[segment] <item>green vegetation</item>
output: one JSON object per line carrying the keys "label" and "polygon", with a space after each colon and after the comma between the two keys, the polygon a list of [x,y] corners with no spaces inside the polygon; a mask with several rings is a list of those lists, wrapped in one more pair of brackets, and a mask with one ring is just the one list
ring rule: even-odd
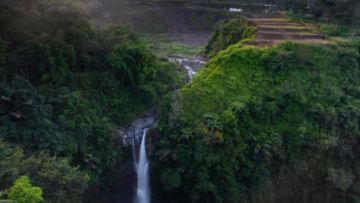
{"label": "green vegetation", "polygon": [[322,23],[321,25],[320,23],[319,29],[323,34],[324,32],[327,36],[336,37],[336,36],[343,37],[347,37],[351,38],[358,37],[360,36],[360,28],[356,27],[352,27],[344,25],[337,25]]}
{"label": "green vegetation", "polygon": [[280,6],[284,7],[288,10],[293,12],[299,15],[304,15],[315,19],[319,21],[324,21],[328,23],[330,22],[338,24],[355,24],[359,25],[360,21],[360,16],[358,10],[359,2],[356,0],[347,0],[343,1],[341,0],[337,1],[321,0],[315,0],[311,1],[303,0],[276,0],[276,3]]}
{"label": "green vegetation", "polygon": [[318,30],[327,36],[332,38],[338,41],[344,41],[348,42],[354,39],[359,39],[360,35],[360,16],[358,10],[360,5],[357,0],[341,1],[337,1],[317,0],[310,3],[303,0],[293,0],[287,1],[285,0],[288,4],[290,11],[288,16],[291,20],[300,21],[306,22],[314,24],[318,27]]}
{"label": "green vegetation", "polygon": [[11,188],[9,192],[9,198],[14,201],[18,203],[38,203],[43,201],[42,194],[42,189],[38,187],[33,187],[30,183],[29,178],[25,176],[22,176],[14,182],[14,184]]}
{"label": "green vegetation", "polygon": [[[82,202],[87,192],[111,189],[116,183],[128,188],[121,181],[132,157],[120,146],[116,126],[126,124],[159,105],[159,121],[151,133],[149,147],[152,157],[152,188],[157,202],[273,202],[276,198],[287,202],[360,202],[360,139],[360,43],[352,40],[359,35],[355,0],[339,1],[316,0],[309,8],[303,0],[280,0],[294,11],[293,20],[304,20],[303,15],[310,12],[309,22],[318,21],[319,30],[330,36],[344,37],[348,43],[321,46],[286,43],[274,47],[261,49],[244,44],[254,36],[255,28],[243,18],[237,18],[219,23],[204,52],[211,59],[190,84],[184,87],[185,71],[163,59],[172,54],[190,56],[201,52],[200,48],[175,43],[161,35],[168,30],[165,20],[155,13],[148,19],[144,12],[133,23],[147,32],[157,33],[156,37],[151,36],[139,37],[127,26],[111,26],[98,29],[91,26],[80,0],[2,0],[0,7],[0,198],[18,202]],[[199,15],[195,12],[187,17],[190,30],[206,30],[218,18],[210,12]],[[160,21],[152,26],[151,21]],[[113,5],[122,3],[114,0]]]}
{"label": "green vegetation", "polygon": [[250,38],[255,34],[256,28],[253,26],[249,25],[249,24],[245,18],[235,18],[237,19],[232,19],[228,21],[218,23],[218,24],[215,29],[214,33],[205,47],[204,54],[208,55],[210,57],[214,56],[216,53],[227,48],[229,46],[237,43],[242,40]]}
{"label": "green vegetation", "polygon": [[[193,82],[176,94],[171,105],[163,105],[163,112],[168,112],[163,115],[157,129],[158,139],[154,142],[156,146],[153,153],[156,158],[153,174],[160,174],[160,178],[154,178],[162,195],[160,200],[165,201],[176,199],[180,202],[238,202],[250,200],[258,197],[259,193],[273,184],[274,195],[281,195],[281,185],[275,185],[283,180],[286,194],[300,194],[284,201],[290,202],[307,201],[334,202],[354,202],[360,194],[358,189],[359,175],[356,171],[359,166],[358,158],[359,106],[359,79],[360,45],[326,47],[286,43],[273,48],[259,49],[251,47],[244,47],[240,44],[232,46],[216,55],[196,77]],[[286,179],[295,187],[288,188]]]}
{"label": "green vegetation", "polygon": [[23,1],[0,2],[0,80],[0,172],[0,191],[9,188],[11,183],[21,176],[28,176],[33,183],[43,189],[45,202],[69,202],[80,201],[84,192],[90,187],[108,188],[120,178],[122,168],[128,160],[117,142],[116,135],[116,126],[128,123],[154,106],[159,98],[166,93],[179,87],[184,82],[177,76],[180,71],[170,64],[155,57],[143,42],[128,27],[114,26],[99,30],[91,27],[87,16],[78,2],[54,0]]}
{"label": "green vegetation", "polygon": [[163,58],[167,58],[172,55],[175,55],[183,57],[191,57],[200,53],[202,48],[201,46],[193,46],[184,44],[177,42],[176,42],[165,35],[161,35],[157,34],[159,35],[147,35],[143,37],[145,42],[146,42],[151,50],[159,57]]}
{"label": "green vegetation", "polygon": [[44,193],[44,197],[46,201],[54,201],[69,202],[79,200],[82,194],[87,188],[89,180],[89,176],[84,172],[80,171],[79,167],[72,167],[67,159],[51,156],[44,151],[35,153],[31,155],[26,155],[20,147],[1,141],[0,144],[0,161],[1,159],[0,168],[0,190],[5,190],[19,177],[25,175],[30,177],[33,183],[39,186],[41,186]]}
{"label": "green vegetation", "polygon": [[359,25],[345,24],[338,24],[333,22],[321,21],[315,20],[314,18],[307,16],[296,14],[292,12],[287,13],[289,20],[299,22],[309,23],[315,26],[318,31],[322,33],[326,36],[330,38],[335,39],[342,41],[352,41],[360,38],[360,29]]}

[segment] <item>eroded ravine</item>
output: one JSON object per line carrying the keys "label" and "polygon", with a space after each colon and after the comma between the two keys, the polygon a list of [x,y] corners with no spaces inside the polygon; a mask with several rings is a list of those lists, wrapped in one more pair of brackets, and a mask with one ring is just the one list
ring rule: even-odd
{"label": "eroded ravine", "polygon": [[[126,147],[131,148],[133,160],[134,170],[136,174],[136,183],[137,181],[136,189],[134,189],[134,203],[150,203],[151,194],[150,193],[149,171],[151,166],[147,156],[146,145],[146,137],[148,129],[152,128],[156,123],[157,113],[151,112],[138,119],[131,123],[128,127],[122,128],[118,130],[119,137],[121,138],[123,146]],[[175,63],[181,66],[187,73],[189,83],[190,82],[199,69],[207,62],[203,57],[197,56],[187,58],[174,55],[168,58],[169,62]],[[119,201],[125,201],[124,199]]]}

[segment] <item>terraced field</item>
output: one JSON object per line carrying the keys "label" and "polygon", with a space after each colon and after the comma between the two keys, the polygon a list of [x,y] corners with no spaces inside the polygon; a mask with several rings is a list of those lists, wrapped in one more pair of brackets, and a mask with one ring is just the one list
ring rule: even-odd
{"label": "terraced field", "polygon": [[248,43],[256,46],[269,46],[287,41],[290,41],[302,43],[323,44],[332,43],[323,36],[323,35],[316,31],[315,27],[310,24],[308,24],[297,22],[292,22],[288,20],[285,16],[279,14],[279,15],[272,17],[264,17],[266,18],[258,17],[249,19],[250,23],[257,27],[256,38],[252,41]]}

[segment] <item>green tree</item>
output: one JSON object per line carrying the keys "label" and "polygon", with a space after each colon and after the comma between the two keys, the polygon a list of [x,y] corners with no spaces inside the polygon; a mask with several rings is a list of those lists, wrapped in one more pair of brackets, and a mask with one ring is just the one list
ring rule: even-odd
{"label": "green tree", "polygon": [[103,29],[94,29],[90,24],[89,19],[78,1],[64,0],[22,0],[16,1],[0,0],[0,80],[0,140],[0,177],[0,189],[8,188],[17,176],[27,175],[37,185],[44,188],[44,200],[65,202],[80,201],[82,195],[89,185],[96,187],[107,188],[113,183],[117,183],[125,164],[124,150],[119,149],[115,126],[127,123],[146,111],[156,102],[159,96],[179,86],[174,66],[164,61],[160,62],[129,28],[120,26]]}
{"label": "green tree", "polygon": [[0,140],[0,190],[4,190],[10,187],[11,183],[15,181],[17,177],[24,175],[30,177],[33,183],[43,188],[43,196],[46,201],[57,202],[55,201],[65,202],[80,201],[82,195],[88,187],[89,177],[86,173],[80,170],[79,167],[72,167],[67,159],[50,156],[49,153],[43,152],[37,153],[30,156],[26,156],[20,147],[16,147]]}
{"label": "green tree", "polygon": [[49,200],[56,200],[64,202],[80,201],[82,195],[87,188],[89,179],[89,177],[85,172],[80,171],[79,167],[72,167],[67,159],[63,159],[49,156],[48,153],[43,152],[31,157],[24,161],[24,171],[26,171],[26,174],[30,174],[33,178],[34,182],[40,186],[44,186],[43,189],[44,193],[44,197]]}
{"label": "green tree", "polygon": [[131,41],[120,44],[116,44],[111,52],[107,55],[107,62],[114,70],[117,74],[120,79],[130,86],[132,91],[137,92],[139,91],[141,86],[150,80],[154,79],[157,71],[154,63],[155,58],[145,45],[141,43],[136,43]]}
{"label": "green tree", "polygon": [[7,45],[5,41],[0,38],[0,83],[4,81],[6,79],[7,71],[5,66],[7,49]]}
{"label": "green tree", "polygon": [[42,189],[39,187],[32,186],[28,177],[26,176],[22,176],[14,182],[13,186],[11,187],[8,195],[10,199],[15,201],[18,203],[38,203],[43,201],[42,193]]}

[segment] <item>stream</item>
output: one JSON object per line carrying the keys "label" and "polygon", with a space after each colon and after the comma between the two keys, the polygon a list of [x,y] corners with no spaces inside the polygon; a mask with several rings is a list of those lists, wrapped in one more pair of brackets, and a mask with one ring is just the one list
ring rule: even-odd
{"label": "stream", "polygon": [[179,65],[187,71],[188,79],[191,81],[196,73],[206,62],[204,58],[200,56],[196,56],[191,58],[185,58],[177,56],[171,56],[167,59],[171,62],[179,64]]}

